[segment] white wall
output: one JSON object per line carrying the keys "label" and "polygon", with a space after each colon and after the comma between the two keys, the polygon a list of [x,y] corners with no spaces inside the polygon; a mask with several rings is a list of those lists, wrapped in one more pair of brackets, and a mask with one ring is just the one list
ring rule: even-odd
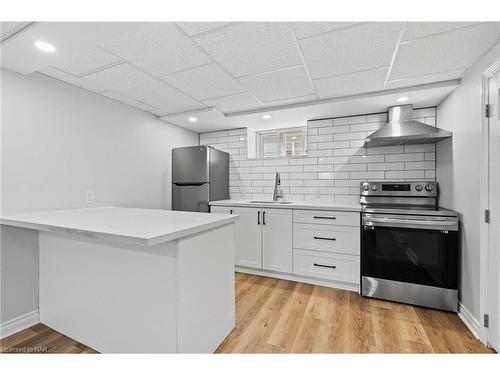
{"label": "white wall", "polygon": [[[95,191],[95,206],[108,205],[155,208],[171,208],[171,148],[198,144],[198,137],[196,133],[161,122],[154,116],[104,97],[36,73],[28,76],[24,76],[2,69],[1,74],[1,194],[2,214],[89,206],[84,203],[86,189]],[[2,301],[0,321],[4,321],[23,313],[36,309],[33,291],[37,291],[37,275],[33,270],[37,254],[37,248],[28,249],[26,244],[11,228],[3,227],[2,231],[1,282]]]}
{"label": "white wall", "polygon": [[[364,138],[385,124],[387,120],[387,113],[362,115],[311,121],[308,121],[308,157],[265,159],[248,159],[246,142],[240,140],[246,133],[246,129],[241,129],[204,133],[200,133],[200,144],[206,144],[230,153],[230,196],[234,199],[272,199],[275,172],[280,172],[285,199],[296,200],[326,200],[349,204],[358,204],[360,183],[367,180],[435,180],[435,144],[425,144],[367,148],[363,148]],[[413,118],[434,126],[436,122],[436,108],[414,109]]]}
{"label": "white wall", "polygon": [[480,185],[481,139],[482,117],[481,96],[482,72],[494,63],[500,61],[500,42],[465,73],[460,86],[438,106],[437,115],[439,126],[453,132],[453,138],[437,144],[437,176],[441,189],[441,206],[456,210],[462,215],[461,252],[461,266],[460,297],[461,303],[479,320],[480,308],[480,224],[483,218],[480,202]]}

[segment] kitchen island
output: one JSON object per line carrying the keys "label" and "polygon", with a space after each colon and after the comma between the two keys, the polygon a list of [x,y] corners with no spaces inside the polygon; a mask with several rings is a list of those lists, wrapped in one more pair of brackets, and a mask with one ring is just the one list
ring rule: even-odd
{"label": "kitchen island", "polygon": [[0,224],[38,231],[39,243],[39,316],[42,323],[100,352],[107,353],[213,353],[235,325],[234,275],[234,226],[237,216],[147,209],[101,207],[2,216]]}

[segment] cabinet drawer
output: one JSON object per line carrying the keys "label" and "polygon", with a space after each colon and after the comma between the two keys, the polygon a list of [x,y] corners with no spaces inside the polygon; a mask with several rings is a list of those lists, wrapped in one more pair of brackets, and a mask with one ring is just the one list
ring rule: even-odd
{"label": "cabinet drawer", "polygon": [[293,228],[293,247],[308,250],[312,250],[359,255],[360,241],[360,231],[359,227],[343,226],[294,223]]}
{"label": "cabinet drawer", "polygon": [[350,283],[359,284],[360,274],[360,260],[359,256],[348,255],[344,254],[337,254],[312,251],[298,249],[294,249],[294,255],[293,270],[294,274],[338,281]]}
{"label": "cabinet drawer", "polygon": [[324,224],[331,224],[347,226],[360,226],[360,214],[357,212],[324,211],[304,210],[294,210],[293,215],[293,221],[299,223]]}

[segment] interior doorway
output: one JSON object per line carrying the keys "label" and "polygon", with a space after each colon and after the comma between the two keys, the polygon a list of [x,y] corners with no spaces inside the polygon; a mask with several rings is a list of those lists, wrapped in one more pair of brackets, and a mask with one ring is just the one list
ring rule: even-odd
{"label": "interior doorway", "polygon": [[489,213],[484,214],[489,215],[488,236],[487,279],[487,295],[486,312],[488,316],[487,343],[498,352],[500,352],[500,323],[499,319],[500,315],[500,279],[499,275],[500,265],[500,196],[498,192],[498,186],[500,186],[500,99],[499,95],[500,89],[500,65],[493,72],[486,77],[487,81],[485,97],[487,106],[487,121],[488,143],[488,189]]}

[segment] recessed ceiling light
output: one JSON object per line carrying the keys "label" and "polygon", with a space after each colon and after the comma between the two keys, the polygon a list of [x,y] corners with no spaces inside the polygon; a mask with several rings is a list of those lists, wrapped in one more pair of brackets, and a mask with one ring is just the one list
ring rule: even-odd
{"label": "recessed ceiling light", "polygon": [[405,102],[409,100],[409,97],[407,96],[402,96],[404,97],[399,97],[397,100],[397,102]]}
{"label": "recessed ceiling light", "polygon": [[40,40],[36,40],[34,43],[36,47],[40,50],[44,52],[51,53],[55,52],[56,50],[55,46],[50,43]]}
{"label": "recessed ceiling light", "polygon": [[272,116],[268,114],[264,114],[263,116],[262,114],[262,119],[270,119],[271,117]]}
{"label": "recessed ceiling light", "polygon": [[188,119],[189,122],[193,123],[197,122],[197,118],[193,116],[190,116]]}

